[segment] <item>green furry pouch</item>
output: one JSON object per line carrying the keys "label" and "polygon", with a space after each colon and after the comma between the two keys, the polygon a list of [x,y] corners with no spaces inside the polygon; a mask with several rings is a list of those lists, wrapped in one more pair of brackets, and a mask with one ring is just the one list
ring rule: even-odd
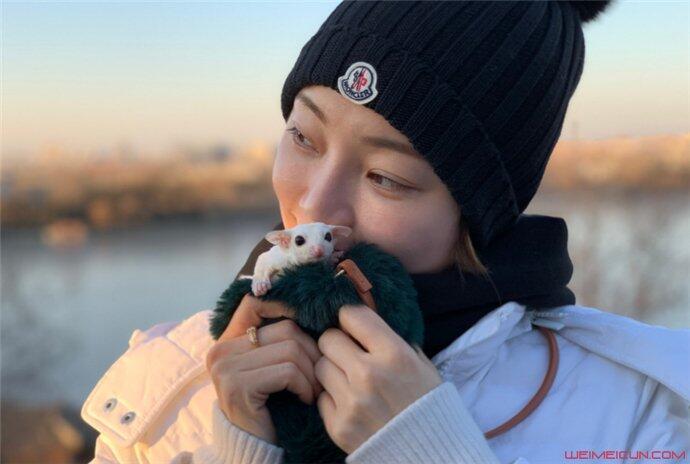
{"label": "green furry pouch", "polygon": [[[280,301],[295,311],[295,321],[302,329],[316,340],[329,327],[338,327],[338,311],[341,306],[351,304],[363,304],[354,286],[345,274],[335,277],[334,266],[324,261],[295,266],[285,269],[265,295],[257,297],[265,301]],[[362,242],[356,244],[342,256],[342,260],[352,259],[372,285],[371,291],[380,317],[388,323],[393,330],[411,345],[423,346],[423,318],[417,302],[417,293],[409,275],[398,259],[373,244]],[[328,436],[316,405],[307,405],[291,392],[285,390],[270,395],[266,403],[276,429],[279,446],[285,449],[285,463],[342,463],[347,455]],[[244,295],[251,292],[251,279],[246,278],[235,280],[222,294],[215,308],[210,327],[212,337],[217,340],[226,328]]]}

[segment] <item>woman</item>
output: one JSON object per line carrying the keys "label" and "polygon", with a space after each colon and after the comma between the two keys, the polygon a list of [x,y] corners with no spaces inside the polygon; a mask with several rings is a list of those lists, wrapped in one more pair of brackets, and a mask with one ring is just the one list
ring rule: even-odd
{"label": "woman", "polygon": [[[273,184],[280,206],[281,228],[314,221],[350,226],[354,234],[336,246],[342,250],[360,240],[372,242],[399,258],[414,280],[425,321],[424,353],[411,349],[372,311],[363,305],[340,308],[340,329],[329,329],[315,342],[292,322],[287,307],[246,296],[222,337],[215,344],[208,335],[209,309],[179,323],[161,324],[132,336],[129,349],[108,371],[84,404],[81,417],[99,430],[95,462],[259,463],[280,462],[284,458],[265,404],[268,394],[288,388],[306,403],[316,402],[332,440],[348,453],[347,463],[552,462],[574,459],[640,460],[641,452],[653,460],[686,458],[690,447],[690,382],[685,371],[689,358],[690,331],[653,326],[578,305],[567,285],[573,271],[567,251],[567,231],[563,219],[522,214],[534,195],[560,131],[567,104],[582,74],[584,47],[581,25],[606,7],[606,2],[442,2],[341,3],[304,47],[283,88],[281,104],[286,123],[273,169]],[[244,333],[266,318],[288,317],[258,329],[255,341]],[[246,273],[268,242],[260,242],[240,273]],[[539,390],[548,365],[556,373],[547,390]],[[537,393],[537,407],[509,422]],[[544,338],[539,326],[551,328],[556,345]]]}

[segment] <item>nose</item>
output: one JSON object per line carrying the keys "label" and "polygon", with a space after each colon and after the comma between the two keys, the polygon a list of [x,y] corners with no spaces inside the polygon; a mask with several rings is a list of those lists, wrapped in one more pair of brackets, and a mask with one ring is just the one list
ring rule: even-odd
{"label": "nose", "polygon": [[311,248],[311,252],[314,257],[322,257],[324,253],[324,250],[322,246],[320,245],[316,245]]}
{"label": "nose", "polygon": [[321,222],[329,224],[347,225],[351,227],[354,219],[353,202],[354,195],[352,190],[355,179],[350,178],[355,174],[349,171],[346,166],[334,160],[335,156],[324,155],[319,167],[310,171],[305,181],[305,187],[299,202],[299,223]]}

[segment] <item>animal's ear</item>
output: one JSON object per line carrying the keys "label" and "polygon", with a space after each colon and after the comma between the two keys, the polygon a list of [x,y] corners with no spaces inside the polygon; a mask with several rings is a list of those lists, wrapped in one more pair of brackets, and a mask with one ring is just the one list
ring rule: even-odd
{"label": "animal's ear", "polygon": [[278,245],[285,249],[289,248],[290,241],[291,239],[291,235],[289,231],[285,230],[279,230],[275,231],[271,231],[266,234],[265,239],[269,242],[275,245]]}
{"label": "animal's ear", "polygon": [[352,233],[352,229],[351,228],[346,226],[334,225],[335,226],[331,226],[331,231],[334,235],[339,236],[347,237],[348,236]]}

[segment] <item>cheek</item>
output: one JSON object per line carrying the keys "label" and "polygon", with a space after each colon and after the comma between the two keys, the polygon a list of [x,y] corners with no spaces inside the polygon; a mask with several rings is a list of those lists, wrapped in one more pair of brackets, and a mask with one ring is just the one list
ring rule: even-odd
{"label": "cheek", "polygon": [[300,192],[304,189],[308,182],[305,168],[296,156],[293,155],[286,146],[289,143],[283,138],[280,143],[277,150],[272,172],[272,184],[281,209],[288,209],[292,208],[299,198]]}
{"label": "cheek", "polygon": [[[449,250],[452,246],[457,220],[447,208],[438,206],[440,202],[436,202],[430,198],[420,200],[420,204],[410,204],[402,201],[398,207],[388,203],[386,208],[376,209],[369,207],[366,219],[360,222],[361,235],[368,240],[377,244],[385,251],[397,257],[409,272],[424,272],[428,269],[438,267],[448,260]],[[429,208],[429,204],[435,205]]]}
{"label": "cheek", "polygon": [[418,246],[420,237],[422,237],[426,228],[414,208],[404,202],[397,205],[390,202],[378,203],[384,207],[377,207],[375,203],[370,201],[367,205],[360,209],[359,234],[367,240],[380,246],[383,250],[396,256],[404,263]]}

